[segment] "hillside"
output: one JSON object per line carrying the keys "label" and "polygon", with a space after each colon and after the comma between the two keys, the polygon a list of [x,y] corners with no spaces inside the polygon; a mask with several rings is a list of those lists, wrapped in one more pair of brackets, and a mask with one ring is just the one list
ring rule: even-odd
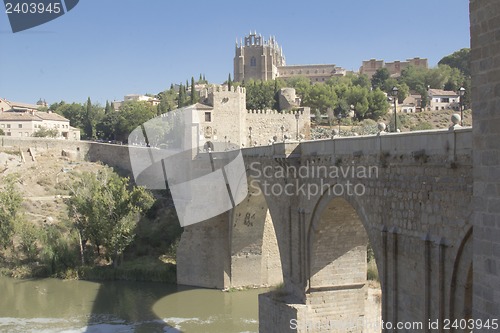
{"label": "hillside", "polygon": [[[439,111],[429,111],[411,114],[406,114],[398,113],[399,123],[398,128],[403,132],[419,130],[446,129],[452,125],[451,116],[457,111],[449,110],[443,110]],[[377,123],[382,122],[388,125],[392,123],[394,118],[394,114],[389,112],[377,122],[367,119],[360,122],[353,122],[347,119],[342,119],[340,128],[341,132],[341,136],[364,135],[374,134],[378,132]],[[331,126],[324,122],[320,125],[315,124],[312,121],[311,128],[311,139],[319,139],[330,138],[334,129],[339,129],[335,119]],[[464,110],[464,126],[472,126],[472,119],[471,110]]]}

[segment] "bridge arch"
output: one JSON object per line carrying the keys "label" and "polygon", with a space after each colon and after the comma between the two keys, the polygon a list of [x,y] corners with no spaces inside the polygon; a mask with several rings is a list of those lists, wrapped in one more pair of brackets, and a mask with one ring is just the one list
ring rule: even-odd
{"label": "bridge arch", "polygon": [[[353,196],[334,196],[332,191],[326,190],[316,203],[312,212],[307,234],[308,239],[307,260],[306,303],[315,304],[314,314],[307,316],[313,321],[327,323],[325,329],[340,332],[345,325],[354,326],[361,331],[365,320],[376,321],[380,320],[380,307],[375,312],[374,317],[366,318],[365,312],[367,293],[367,247],[371,240],[376,241],[376,237],[368,222],[361,198]],[[380,257],[377,246],[371,246],[374,251],[375,260]],[[324,306],[318,306],[318,302],[324,302]],[[349,323],[341,321],[348,317]],[[331,325],[339,325],[337,330]]]}
{"label": "bridge arch", "polygon": [[231,225],[230,230],[231,250],[231,287],[258,286],[274,286],[283,282],[283,275],[280,252],[277,239],[271,212],[268,205],[266,196],[257,182],[251,182],[254,180],[250,176],[247,180],[249,185],[247,197],[232,210],[230,221]]}

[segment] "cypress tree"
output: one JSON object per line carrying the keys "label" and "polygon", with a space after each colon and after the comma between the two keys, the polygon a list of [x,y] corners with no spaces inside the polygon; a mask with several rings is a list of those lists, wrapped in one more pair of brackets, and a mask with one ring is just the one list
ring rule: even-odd
{"label": "cypress tree", "polygon": [[230,91],[232,86],[231,75],[229,72],[227,84],[228,84],[228,90]]}
{"label": "cypress tree", "polygon": [[178,100],[178,108],[181,108],[182,106],[184,97],[183,96],[184,92],[183,91],[183,87],[181,83],[179,87]]}
{"label": "cypress tree", "polygon": [[196,103],[195,88],[195,84],[194,77],[192,77],[191,80],[191,89],[190,102],[191,104],[195,104]]}
{"label": "cypress tree", "polygon": [[112,109],[111,106],[108,101],[106,101],[105,112],[106,115],[110,113],[111,113]]}

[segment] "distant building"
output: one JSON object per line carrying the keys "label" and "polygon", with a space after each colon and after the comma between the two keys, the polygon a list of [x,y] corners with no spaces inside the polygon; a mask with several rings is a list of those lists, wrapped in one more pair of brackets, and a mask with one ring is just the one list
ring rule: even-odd
{"label": "distant building", "polygon": [[412,113],[421,112],[422,110],[421,106],[422,102],[422,98],[421,95],[416,94],[412,94],[405,98],[405,99],[400,107],[401,112],[406,113]]}
{"label": "distant building", "polygon": [[382,68],[387,68],[391,77],[397,77],[401,76],[401,72],[406,68],[410,66],[428,69],[428,59],[424,58],[419,58],[417,57],[412,59],[408,59],[405,61],[401,61],[397,60],[393,62],[389,62],[385,63],[384,60],[380,60],[372,59],[362,62],[359,72],[366,75],[370,78],[374,75],[376,71]]}
{"label": "distant building", "polygon": [[8,111],[16,112],[20,112],[37,111],[40,107],[45,106],[46,106],[46,102],[42,101],[41,104],[39,104],[41,100],[36,104],[23,103],[19,102],[10,101],[2,98],[0,98],[0,112],[10,112]]}
{"label": "distant building", "polygon": [[0,112],[0,128],[6,136],[17,137],[32,137],[34,133],[42,129],[56,129],[59,137],[68,140],[80,140],[80,131],[77,129],[70,126],[69,120],[55,113],[49,112],[33,111],[23,112],[10,111],[6,112]]}
{"label": "distant building", "polygon": [[333,64],[307,65],[286,65],[285,57],[281,48],[277,43],[275,37],[271,37],[267,41],[261,36],[254,32],[245,37],[244,41],[236,42],[234,62],[234,80],[240,82],[251,79],[256,80],[272,80],[278,78],[289,78],[298,76],[302,76],[308,78],[314,83],[323,82],[333,76],[342,76],[346,75],[346,70]]}
{"label": "distant building", "polygon": [[154,97],[149,96],[145,95],[135,94],[129,94],[124,96],[124,100],[122,101],[114,101],[113,100],[112,105],[115,111],[119,111],[119,110],[123,104],[123,103],[128,102],[134,101],[145,102],[149,103],[154,106],[160,104],[160,100]]}
{"label": "distant building", "polygon": [[447,91],[439,89],[428,89],[429,104],[428,109],[437,111],[440,110],[452,109],[453,110],[459,110],[459,96],[456,92],[452,91]]}
{"label": "distant building", "polygon": [[[201,92],[202,103],[193,104],[193,111],[198,113],[196,118],[200,120],[196,127],[198,132],[192,136],[198,138],[194,146],[201,147],[211,147],[213,142],[223,142],[232,143],[240,147],[248,147],[266,145],[274,141],[281,142],[287,139],[295,140],[297,136],[308,139],[310,135],[310,108],[302,108],[297,111],[280,112],[275,110],[246,110],[246,90],[242,87],[234,87],[230,90],[225,86],[212,86]],[[293,89],[285,93],[291,96],[295,95]]]}

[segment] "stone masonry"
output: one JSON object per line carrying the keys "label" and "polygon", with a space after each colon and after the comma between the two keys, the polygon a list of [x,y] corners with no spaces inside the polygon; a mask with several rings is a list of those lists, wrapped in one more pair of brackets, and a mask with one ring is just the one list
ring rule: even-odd
{"label": "stone masonry", "polygon": [[[474,268],[472,280],[473,286],[473,317],[483,321],[500,320],[500,166],[500,40],[500,2],[496,0],[470,0],[471,43],[472,99],[472,106],[474,121],[473,137],[474,151],[474,231],[473,235],[474,263]],[[473,332],[491,332],[491,330],[483,329]]]}

